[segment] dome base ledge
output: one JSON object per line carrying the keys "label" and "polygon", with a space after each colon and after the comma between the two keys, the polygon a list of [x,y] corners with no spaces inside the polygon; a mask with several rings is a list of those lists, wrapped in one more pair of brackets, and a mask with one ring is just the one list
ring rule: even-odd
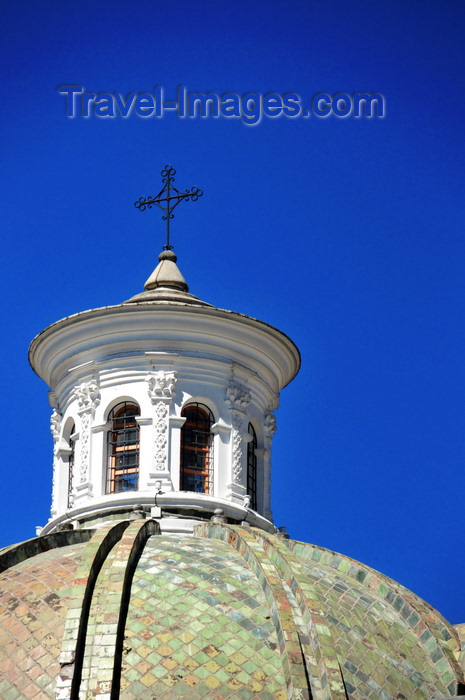
{"label": "dome base ledge", "polygon": [[177,491],[155,494],[151,491],[132,491],[119,494],[112,494],[93,499],[85,505],[81,505],[52,518],[48,522],[40,531],[40,535],[45,535],[58,530],[65,529],[97,528],[102,526],[104,522],[122,520],[137,517],[138,507],[142,507],[144,517],[155,517],[159,522],[162,532],[192,533],[192,526],[187,523],[209,520],[214,516],[217,509],[221,509],[223,518],[233,524],[246,523],[270,533],[277,533],[276,528],[271,521],[254,511],[226,499],[206,494],[182,491]]}

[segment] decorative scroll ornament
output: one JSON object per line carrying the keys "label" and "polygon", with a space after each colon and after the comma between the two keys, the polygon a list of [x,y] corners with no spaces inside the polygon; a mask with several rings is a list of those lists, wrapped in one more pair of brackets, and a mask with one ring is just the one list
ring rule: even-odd
{"label": "decorative scroll ornament", "polygon": [[78,406],[80,410],[89,410],[94,409],[100,404],[100,393],[98,385],[95,381],[90,381],[92,382],[82,383],[74,388],[73,393],[78,402]]}
{"label": "decorative scroll ornament", "polygon": [[267,437],[272,438],[272,437],[276,431],[276,419],[272,411],[265,413],[264,427],[265,433]]}
{"label": "decorative scroll ornament", "polygon": [[53,409],[50,420],[50,428],[52,433],[54,444],[58,441],[59,436],[61,427],[62,417],[55,409]]}
{"label": "decorative scroll ornament", "polygon": [[56,474],[56,464],[55,459],[53,464],[52,479],[52,484],[51,505],[51,516],[53,517],[56,513],[56,494],[55,490]]}
{"label": "decorative scroll ornament", "polygon": [[76,386],[73,391],[73,395],[77,399],[80,417],[81,419],[80,438],[79,442],[80,446],[79,473],[80,483],[85,483],[88,477],[89,465],[90,435],[90,424],[92,411],[100,404],[100,394],[99,387],[96,381],[90,381]]}
{"label": "decorative scroll ornament", "polygon": [[231,435],[232,445],[232,476],[233,482],[237,483],[241,482],[243,455],[243,446],[244,416],[251,399],[250,391],[246,387],[231,379],[226,389],[225,404],[231,408],[232,416],[232,431]]}
{"label": "decorative scroll ornament", "polygon": [[171,399],[175,393],[176,377],[174,371],[166,371],[160,370],[149,375],[146,379],[148,386],[148,393],[153,403],[158,399],[163,398]]}
{"label": "decorative scroll ornament", "polygon": [[155,471],[165,471],[167,468],[167,460],[168,456],[167,451],[168,417],[168,409],[163,401],[159,401],[155,407],[155,414],[156,418],[154,422],[155,462]]}
{"label": "decorative scroll ornament", "polygon": [[243,419],[237,414],[233,414],[232,419],[232,475],[234,483],[240,483],[240,478],[242,471],[242,448],[243,442],[242,438],[243,426]]}
{"label": "decorative scroll ornament", "polygon": [[54,455],[52,477],[52,492],[51,515],[53,516],[56,512],[56,492],[55,485],[56,481],[57,463],[58,442],[61,428],[62,416],[54,409],[53,409],[50,420],[50,427],[53,437],[54,449],[53,451]]}
{"label": "decorative scroll ornament", "polygon": [[272,476],[271,453],[271,449],[266,447],[263,451],[264,469],[264,501],[265,509],[264,514],[269,520],[273,520],[272,516],[271,503],[271,482]]}
{"label": "decorative scroll ornament", "polygon": [[62,416],[53,408],[50,421],[50,428],[52,433],[54,446],[53,447],[53,453],[54,457],[53,461],[52,484],[52,504],[51,509],[52,515],[55,511],[55,489],[56,473],[58,466],[59,437],[61,428]]}
{"label": "decorative scroll ornament", "polygon": [[90,428],[90,411],[87,410],[83,412],[81,416],[80,445],[80,463],[79,468],[80,482],[85,483],[87,478],[89,458]]}
{"label": "decorative scroll ornament", "polygon": [[164,420],[168,412],[168,410],[166,406],[163,402],[159,402],[156,406],[155,411],[155,413],[159,420],[160,421],[166,426],[166,422]]}
{"label": "decorative scroll ornament", "polygon": [[150,374],[145,378],[148,386],[148,393],[154,407],[154,444],[155,448],[154,455],[154,467],[155,471],[166,471],[168,460],[168,423],[169,405],[175,393],[175,388],[177,380],[174,371],[168,371],[160,370]]}
{"label": "decorative scroll ornament", "polygon": [[168,443],[167,439],[168,431],[168,413],[169,413],[165,398],[154,403],[154,443],[155,447],[154,466],[155,471],[165,471],[167,468],[168,453],[167,452]]}
{"label": "decorative scroll ornament", "polygon": [[225,401],[227,405],[236,410],[245,411],[251,400],[251,395],[248,389],[233,380],[231,380],[227,386]]}

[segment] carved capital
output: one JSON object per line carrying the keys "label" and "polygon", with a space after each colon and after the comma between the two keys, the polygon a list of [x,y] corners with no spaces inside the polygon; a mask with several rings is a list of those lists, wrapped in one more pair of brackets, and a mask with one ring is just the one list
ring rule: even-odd
{"label": "carved capital", "polygon": [[265,414],[264,427],[265,433],[267,437],[272,438],[272,437],[276,431],[276,419],[273,412],[270,411]]}
{"label": "carved capital", "polygon": [[171,399],[175,393],[176,377],[174,371],[165,371],[161,370],[152,373],[145,378],[148,385],[148,393],[153,403],[154,402],[163,398],[167,398]]}
{"label": "carved capital", "polygon": [[62,418],[61,414],[56,411],[56,409],[53,409],[50,420],[50,427],[53,438],[54,443],[58,442],[61,426]]}
{"label": "carved capital", "polygon": [[232,472],[233,482],[240,483],[240,479],[242,471],[242,459],[243,449],[242,444],[243,420],[240,415],[235,413],[232,417]]}
{"label": "carved capital", "polygon": [[233,409],[239,410],[244,412],[249,404],[251,399],[250,391],[247,388],[231,379],[226,390],[225,403]]}
{"label": "carved capital", "polygon": [[98,384],[94,380],[89,382],[80,384],[73,389],[73,394],[78,402],[78,406],[80,410],[91,410],[96,408],[100,402],[100,393]]}

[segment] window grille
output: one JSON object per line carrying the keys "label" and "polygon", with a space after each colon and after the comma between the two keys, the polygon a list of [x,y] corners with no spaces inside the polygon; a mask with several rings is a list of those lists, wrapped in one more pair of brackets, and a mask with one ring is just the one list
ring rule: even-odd
{"label": "window grille", "polygon": [[257,438],[256,433],[251,423],[249,423],[248,432],[253,438],[247,444],[247,493],[250,497],[250,506],[253,510],[257,510],[257,457],[256,453],[257,447]]}
{"label": "window grille", "polygon": [[186,405],[181,414],[186,420],[181,430],[181,479],[180,490],[191,491],[199,493],[210,493],[212,486],[213,465],[212,450],[212,440],[211,427],[214,421],[213,414],[207,406],[197,403]]}
{"label": "window grille", "polygon": [[69,447],[71,451],[68,458],[68,484],[67,507],[68,509],[72,508],[74,502],[73,493],[74,463],[75,465],[75,440],[71,438],[75,432],[75,426],[73,423],[70,433],[69,443]]}
{"label": "window grille", "polygon": [[139,465],[139,435],[140,429],[136,417],[140,415],[140,410],[138,406],[132,403],[124,402],[116,406],[109,414],[110,429],[107,436],[108,450],[108,464],[106,493],[116,493],[138,489]]}

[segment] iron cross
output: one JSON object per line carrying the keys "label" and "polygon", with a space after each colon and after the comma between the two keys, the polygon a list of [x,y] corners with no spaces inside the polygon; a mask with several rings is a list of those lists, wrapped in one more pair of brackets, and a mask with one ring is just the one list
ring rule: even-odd
{"label": "iron cross", "polygon": [[172,185],[176,171],[171,165],[167,165],[161,172],[163,187],[159,193],[154,197],[140,197],[133,205],[141,211],[145,211],[146,208],[151,209],[153,204],[157,206],[164,212],[161,219],[166,220],[166,244],[163,248],[168,251],[174,247],[170,245],[170,221],[174,216],[173,211],[181,201],[196,201],[199,197],[203,195],[203,191],[197,187],[193,187],[182,192]]}

